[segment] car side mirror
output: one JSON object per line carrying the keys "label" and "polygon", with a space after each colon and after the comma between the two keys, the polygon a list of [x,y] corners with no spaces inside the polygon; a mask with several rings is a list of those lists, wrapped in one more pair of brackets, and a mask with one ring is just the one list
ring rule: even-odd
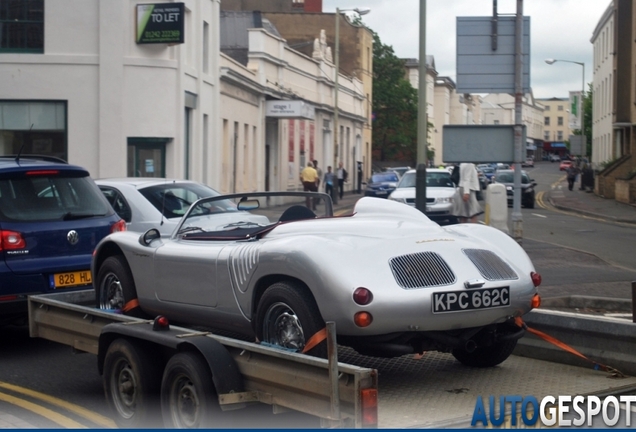
{"label": "car side mirror", "polygon": [[159,230],[155,228],[151,228],[143,234],[141,235],[139,239],[139,243],[144,246],[148,246],[155,240],[161,238],[161,235]]}

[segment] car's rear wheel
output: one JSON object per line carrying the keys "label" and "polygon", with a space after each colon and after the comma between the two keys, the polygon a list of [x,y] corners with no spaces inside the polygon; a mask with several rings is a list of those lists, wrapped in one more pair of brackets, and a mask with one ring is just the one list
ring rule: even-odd
{"label": "car's rear wheel", "polygon": [[112,310],[132,316],[141,317],[146,317],[138,305],[136,288],[134,282],[131,270],[124,257],[120,255],[116,255],[107,258],[102,264],[98,271],[96,287],[96,292],[97,308],[105,310]]}
{"label": "car's rear wheel", "polygon": [[452,350],[452,355],[460,362],[465,365],[475,367],[493,367],[505,361],[512,353],[517,343],[517,339],[516,339],[499,342],[490,346],[478,347],[474,351],[470,352],[464,349],[456,349]]}
{"label": "car's rear wheel", "polygon": [[[292,282],[279,282],[270,286],[264,293],[258,305],[256,315],[256,334],[261,341],[298,352],[302,352],[310,338],[326,326],[321,316],[315,300],[306,287],[298,283]],[[323,341],[306,353],[311,356],[327,358],[327,342]]]}

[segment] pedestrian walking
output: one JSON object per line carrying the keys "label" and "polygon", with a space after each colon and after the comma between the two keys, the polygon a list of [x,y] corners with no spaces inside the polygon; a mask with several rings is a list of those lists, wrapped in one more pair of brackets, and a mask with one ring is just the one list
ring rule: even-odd
{"label": "pedestrian walking", "polygon": [[[303,169],[300,175],[300,179],[303,185],[303,190],[306,191],[317,192],[317,188],[318,178],[317,173],[314,167],[312,162],[308,162],[307,167]],[[316,210],[316,203],[314,199],[307,197],[306,200],[306,206],[312,210]]]}
{"label": "pedestrian walking", "polygon": [[327,170],[327,171],[324,176],[325,193],[326,193],[331,196],[336,178],[334,173],[332,171],[332,167],[328,165]]}
{"label": "pedestrian walking", "polygon": [[571,192],[573,189],[574,184],[576,181],[576,179],[579,169],[573,164],[568,167],[566,171],[568,184],[568,188]]}
{"label": "pedestrian walking", "polygon": [[343,197],[344,188],[344,184],[347,180],[348,174],[346,170],[343,166],[343,162],[339,162],[339,166],[337,172],[338,188],[339,198],[342,199]]}
{"label": "pedestrian walking", "polygon": [[455,166],[454,171],[459,169],[459,178],[458,187],[453,202],[453,215],[457,217],[460,223],[477,223],[477,216],[483,213],[477,199],[476,194],[480,187],[477,170],[473,163],[461,163],[459,167]]}

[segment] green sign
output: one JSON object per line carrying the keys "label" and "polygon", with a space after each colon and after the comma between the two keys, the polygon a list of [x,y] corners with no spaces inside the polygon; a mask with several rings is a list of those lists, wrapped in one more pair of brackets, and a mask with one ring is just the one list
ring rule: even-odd
{"label": "green sign", "polygon": [[151,44],[155,43],[170,44],[184,43],[184,24],[185,20],[184,9],[184,3],[162,3],[158,4],[141,4],[137,5],[137,23],[136,42],[139,44]]}

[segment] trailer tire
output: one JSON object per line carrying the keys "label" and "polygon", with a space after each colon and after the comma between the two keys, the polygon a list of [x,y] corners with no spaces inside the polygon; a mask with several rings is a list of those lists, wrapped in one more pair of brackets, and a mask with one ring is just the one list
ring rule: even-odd
{"label": "trailer tire", "polygon": [[206,361],[200,354],[193,352],[182,352],[173,356],[168,362],[164,371],[161,387],[161,405],[164,424],[165,428],[211,428],[215,419],[217,428],[221,411],[218,403],[210,369]]}
{"label": "trailer tire", "polygon": [[[259,340],[271,344],[281,346],[288,349],[294,349],[301,352],[309,339],[316,333],[326,327],[319,310],[311,293],[303,286],[298,283],[287,281],[275,283],[266,289],[258,304],[256,316],[256,333]],[[307,354],[318,357],[327,358],[327,344],[323,341],[307,352]]]}
{"label": "trailer tire", "polygon": [[452,350],[452,355],[460,362],[465,365],[473,367],[480,367],[482,368],[495,366],[505,361],[512,353],[517,343],[517,338],[496,343],[494,345],[476,348],[473,352],[469,352],[463,349],[456,349]]}
{"label": "trailer tire", "polygon": [[104,363],[103,383],[106,399],[108,404],[115,415],[115,422],[122,428],[144,428],[161,426],[159,412],[159,386],[161,382],[161,369],[149,352],[125,339],[117,339],[110,344],[105,356]]}
{"label": "trailer tire", "polygon": [[98,271],[96,285],[96,299],[98,308],[104,310],[117,310],[126,315],[142,318],[149,318],[142,311],[138,304],[136,288],[130,267],[122,255],[114,255],[105,259]]}

